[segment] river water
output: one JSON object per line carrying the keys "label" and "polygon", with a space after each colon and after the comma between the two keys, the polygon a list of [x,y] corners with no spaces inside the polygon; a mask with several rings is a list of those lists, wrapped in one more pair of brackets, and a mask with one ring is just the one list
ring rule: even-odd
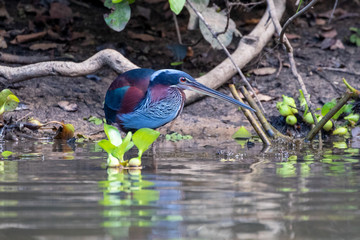
{"label": "river water", "polygon": [[232,142],[213,147],[191,141],[187,144],[166,143],[154,146],[150,152],[143,157],[143,170],[121,171],[113,169],[105,169],[106,154],[94,143],[78,144],[74,150],[65,143],[39,142],[26,142],[20,143],[8,142],[0,144],[1,150],[13,151],[15,155],[6,159],[0,159],[0,240],[87,239],[282,239],[360,239],[360,158],[359,149],[353,148],[347,142],[329,143],[320,150],[307,147],[282,146],[265,150],[261,144],[256,144],[250,148]]}

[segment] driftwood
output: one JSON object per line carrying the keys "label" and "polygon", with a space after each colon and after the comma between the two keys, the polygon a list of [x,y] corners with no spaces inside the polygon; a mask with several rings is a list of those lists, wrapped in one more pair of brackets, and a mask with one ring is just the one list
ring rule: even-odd
{"label": "driftwood", "polygon": [[[121,54],[115,50],[107,49],[99,52],[83,62],[77,63],[69,61],[50,61],[27,65],[18,67],[0,66],[0,82],[5,85],[8,85],[33,78],[48,76],[63,76],[70,77],[81,76],[92,73],[106,65],[110,67],[114,70],[119,73],[139,67],[134,64]],[[266,10],[260,21],[250,34],[243,37],[232,57],[239,68],[241,68],[254,58],[263,48],[273,35],[275,30],[273,24],[269,23],[269,14]],[[235,67],[232,64],[229,59],[226,59],[216,67],[202,77],[197,78],[198,81],[211,88],[218,88],[231,78],[237,72]],[[275,0],[277,18],[280,19],[285,9],[285,0]],[[187,92],[187,103],[192,102],[199,98],[199,94],[192,92]]]}

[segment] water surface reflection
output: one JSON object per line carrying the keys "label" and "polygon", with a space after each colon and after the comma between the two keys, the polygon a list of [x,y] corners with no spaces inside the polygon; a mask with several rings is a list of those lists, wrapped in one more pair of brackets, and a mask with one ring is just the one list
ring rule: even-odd
{"label": "water surface reflection", "polygon": [[[63,144],[29,142],[25,143],[3,143],[1,148],[15,152],[16,157],[0,160],[0,239],[108,239],[356,239],[360,234],[358,226],[360,222],[360,191],[359,149],[345,148],[332,144],[322,150],[303,149],[299,151],[283,149],[271,149],[266,153],[261,152],[262,146],[258,145],[251,149],[247,149],[235,144],[216,147],[192,147],[188,146],[166,147],[155,146],[154,153],[146,156],[144,169],[140,171],[121,171],[101,168],[101,163],[105,161],[106,155],[93,143],[81,145],[74,150]],[[226,155],[218,155],[219,150],[224,148]]]}

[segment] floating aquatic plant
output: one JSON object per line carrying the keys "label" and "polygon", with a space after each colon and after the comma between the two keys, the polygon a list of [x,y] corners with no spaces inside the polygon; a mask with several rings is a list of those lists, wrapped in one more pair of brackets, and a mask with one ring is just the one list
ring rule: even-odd
{"label": "floating aquatic plant", "polygon": [[[144,152],[149,149],[150,145],[157,139],[160,134],[159,132],[148,128],[143,128],[138,130],[133,134],[129,131],[124,139],[122,139],[119,130],[115,127],[104,123],[104,130],[106,135],[108,139],[99,140],[98,145],[101,147],[108,153],[107,165],[110,167],[139,167],[141,164],[141,158]],[[138,156],[133,158],[129,160],[124,159],[125,153],[131,149],[135,145],[138,149]]]}

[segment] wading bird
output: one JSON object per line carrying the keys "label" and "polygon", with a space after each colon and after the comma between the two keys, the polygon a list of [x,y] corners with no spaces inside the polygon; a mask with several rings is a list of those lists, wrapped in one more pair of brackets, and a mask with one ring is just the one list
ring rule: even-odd
{"label": "wading bird", "polygon": [[109,124],[116,123],[119,128],[125,132],[132,131],[142,128],[150,128],[155,129],[175,119],[182,111],[186,97],[183,91],[186,89],[194,91],[213,97],[224,100],[244,108],[254,111],[256,111],[250,107],[226,95],[202,85],[188,74],[182,71],[170,69],[166,69],[155,71],[151,69],[135,69],[126,72],[118,76],[111,84],[106,94],[104,108],[106,120]]}

